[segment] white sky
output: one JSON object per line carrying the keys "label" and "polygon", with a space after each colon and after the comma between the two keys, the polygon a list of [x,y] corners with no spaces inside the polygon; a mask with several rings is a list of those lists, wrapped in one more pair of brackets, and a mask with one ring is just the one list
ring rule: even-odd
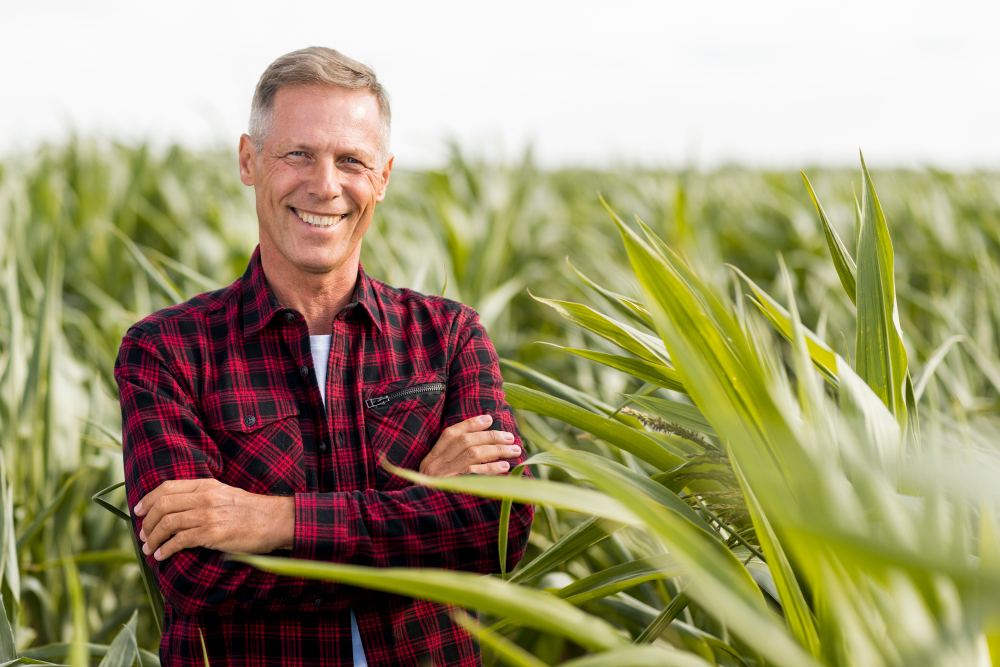
{"label": "white sky", "polygon": [[373,66],[393,99],[393,145],[397,169],[440,163],[448,137],[487,156],[513,158],[530,142],[542,164],[611,167],[624,163],[709,167],[727,162],[796,168],[818,163],[855,165],[859,146],[871,165],[934,165],[950,168],[1000,167],[1000,4],[994,0],[804,2],[800,1],[554,2],[310,1],[186,2],[0,0],[0,154],[29,149],[39,140],[64,138],[71,129],[118,138],[234,146],[245,126],[254,85],[262,70],[278,55],[308,45],[329,45]]}

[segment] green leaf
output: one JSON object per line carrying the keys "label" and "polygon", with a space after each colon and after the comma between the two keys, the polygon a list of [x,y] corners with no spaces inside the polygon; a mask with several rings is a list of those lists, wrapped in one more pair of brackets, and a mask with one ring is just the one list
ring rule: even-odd
{"label": "green leaf", "polygon": [[662,341],[656,337],[613,319],[584,305],[571,302],[547,299],[531,295],[534,299],[552,307],[565,318],[648,361],[659,364],[669,364],[670,360]]}
{"label": "green leaf", "polygon": [[676,577],[686,572],[669,553],[636,560],[610,567],[583,578],[556,591],[556,595],[578,606],[594,600],[626,590],[647,581]]}
{"label": "green leaf", "polygon": [[155,267],[138,247],[122,230],[115,226],[108,227],[125,245],[143,270],[165,294],[177,305],[185,300],[177,288],[168,277]]}
{"label": "green leaf", "polygon": [[607,415],[613,413],[613,407],[587,394],[536,371],[521,363],[500,357],[499,363],[502,369],[514,371],[521,375],[540,387],[546,392],[582,408],[597,413]]}
{"label": "green leaf", "polygon": [[[692,444],[679,438],[666,437],[662,440],[655,438],[649,433],[632,428],[614,420],[599,416],[547,394],[517,384],[504,384],[504,390],[509,404],[514,408],[526,410],[551,417],[585,431],[636,456],[662,470],[668,470],[683,463],[685,455],[691,451]],[[672,446],[670,450],[665,445],[668,441]]]}
{"label": "green leaf", "polygon": [[660,387],[680,392],[685,391],[678,374],[671,366],[636,358],[593,351],[585,349],[571,348],[551,343],[544,343],[553,347],[608,366]]}
{"label": "green leaf", "polygon": [[2,597],[0,597],[0,661],[10,661],[17,658],[16,641],[14,632],[10,624],[3,601]]}
{"label": "green leaf", "polygon": [[92,500],[116,516],[123,520],[131,526],[131,518],[129,514],[123,510],[104,499],[104,496],[125,485],[125,482],[120,482],[99,491],[92,496]]}
{"label": "green leaf", "polygon": [[632,394],[623,394],[636,405],[648,412],[689,429],[712,436],[716,435],[715,431],[699,409],[695,406],[657,397],[643,396]]}
{"label": "green leaf", "polygon": [[[72,647],[70,643],[60,643],[47,644],[42,646],[25,649],[21,654],[21,658],[29,658],[37,660],[65,660],[70,654]],[[142,667],[160,667],[160,662],[157,654],[140,647],[139,652]],[[110,647],[102,644],[87,643],[85,646],[91,657],[102,657],[106,655]],[[34,664],[52,664],[50,663],[30,663]]]}
{"label": "green leaf", "polygon": [[[747,284],[754,293],[757,298],[752,300],[779,333],[788,340],[792,341],[792,325],[791,316],[785,308],[736,267],[730,266]],[[810,357],[817,368],[834,387],[839,386],[839,382],[835,354],[824,341],[811,331],[803,326],[803,331],[806,341]]]}
{"label": "green leaf", "polygon": [[603,296],[608,302],[613,307],[620,313],[633,320],[635,324],[642,325],[655,330],[655,327],[647,309],[642,305],[634,300],[606,289],[590,279],[575,267],[574,267],[567,257],[566,263],[582,282],[590,287]]}
{"label": "green leaf", "polygon": [[572,559],[587,549],[624,527],[627,524],[597,517],[591,517],[575,527],[531,561],[521,566],[510,578],[510,583],[523,583],[545,574],[555,568]]}
{"label": "green leaf", "polygon": [[210,664],[208,656],[207,649],[201,629],[199,627],[199,637],[202,650],[203,654],[204,666],[206,667],[210,667]]}
{"label": "green leaf", "polygon": [[836,269],[844,289],[853,303],[856,303],[856,265],[829,220],[814,191],[812,186],[804,172],[799,171],[821,220],[829,249]]}
{"label": "green leaf", "polygon": [[882,209],[862,156],[861,160],[863,174],[861,230],[859,239],[857,273],[857,301],[858,319],[856,343],[856,371],[887,406],[901,426],[906,425],[905,380],[907,369],[907,355],[902,340],[895,296],[893,248]]}
{"label": "green leaf", "polygon": [[712,539],[721,539],[689,505],[678,497],[672,490],[644,475],[640,474],[621,464],[590,452],[566,450],[540,453],[529,461],[534,464],[553,465],[565,469],[596,483],[595,474],[607,484],[616,484],[622,488],[628,488],[632,494],[642,494],[651,501],[680,517]]}
{"label": "green leaf", "polygon": [[662,646],[653,646],[643,645],[611,650],[595,655],[576,659],[561,663],[560,667],[710,667],[710,663],[693,654]]}
{"label": "green leaf", "polygon": [[663,632],[690,603],[690,597],[682,591],[676,595],[660,613],[643,631],[634,641],[635,644],[646,644],[651,643],[660,637]]}
{"label": "green leaf", "polygon": [[117,634],[100,663],[99,667],[131,667],[139,657],[139,649],[134,632],[136,622],[137,612],[133,612],[131,619]]}
{"label": "green leaf", "polygon": [[933,376],[937,368],[954,345],[967,340],[964,335],[952,335],[932,352],[917,374],[913,381],[914,400],[918,403],[929,381]]}
{"label": "green leaf", "polygon": [[473,617],[456,610],[452,615],[453,620],[504,663],[513,667],[549,667],[546,663],[533,656],[527,651],[498,633],[484,630]]}
{"label": "green leaf", "polygon": [[807,603],[783,548],[768,519],[742,472],[738,461],[730,448],[730,459],[744,496],[761,548],[768,558],[767,565],[774,580],[785,620],[792,632],[798,640],[815,658],[821,659],[822,649],[813,614]]}
{"label": "green leaf", "polygon": [[386,470],[413,483],[448,491],[498,499],[509,498],[520,503],[546,505],[560,509],[598,516],[628,524],[639,524],[639,519],[621,504],[601,493],[574,485],[535,479],[524,479],[505,476],[463,475],[448,477],[432,477],[386,464]]}
{"label": "green leaf", "polygon": [[22,551],[26,544],[32,539],[35,534],[54,512],[59,509],[65,499],[72,484],[83,475],[91,470],[85,467],[79,470],[71,476],[66,481],[47,505],[34,519],[18,538],[16,543],[16,547],[18,552]]}
{"label": "green leaf", "polygon": [[599,618],[585,613],[559,598],[530,588],[508,584],[497,579],[464,572],[432,569],[374,568],[261,556],[231,555],[232,559],[242,561],[260,569],[282,575],[341,582],[373,590],[476,609],[495,616],[506,617],[520,625],[571,639],[582,646],[594,650],[608,649],[622,645],[624,640],[617,630]]}
{"label": "green leaf", "polygon": [[[501,510],[499,520],[499,532],[498,539],[499,561],[502,578],[506,578],[507,570],[507,551],[509,532],[509,522],[511,510],[513,502],[511,498],[504,498],[501,505]],[[510,472],[510,477],[519,479],[527,468],[527,464],[523,464],[516,467]]]}

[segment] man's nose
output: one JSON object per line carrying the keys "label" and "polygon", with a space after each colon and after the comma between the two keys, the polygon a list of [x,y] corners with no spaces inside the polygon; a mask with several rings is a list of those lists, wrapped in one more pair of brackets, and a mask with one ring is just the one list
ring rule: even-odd
{"label": "man's nose", "polygon": [[310,187],[310,194],[322,200],[328,200],[333,199],[341,194],[342,188],[340,180],[341,174],[336,165],[333,159],[322,159],[317,161],[312,176]]}

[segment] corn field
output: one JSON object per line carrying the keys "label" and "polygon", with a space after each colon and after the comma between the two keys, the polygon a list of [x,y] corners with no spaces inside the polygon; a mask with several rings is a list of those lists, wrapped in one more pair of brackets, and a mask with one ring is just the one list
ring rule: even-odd
{"label": "corn field", "polygon": [[[508,401],[516,409],[534,478],[464,476],[437,480],[399,469],[412,482],[538,506],[528,550],[518,568],[499,577],[244,557],[257,567],[457,604],[480,614],[456,619],[478,638],[490,665],[956,666],[1000,664],[1000,419],[1000,174],[812,169],[796,172],[539,171],[528,155],[514,165],[470,161],[456,146],[444,169],[397,173],[367,235],[361,258],[368,273],[391,284],[444,295],[476,307],[502,358]],[[161,599],[139,559],[123,516],[121,429],[112,365],[126,327],[150,312],[229,283],[241,274],[257,240],[252,193],[240,184],[233,155],[75,141],[0,161],[0,664],[157,664]],[[507,535],[500,529],[498,559],[503,563]]]}

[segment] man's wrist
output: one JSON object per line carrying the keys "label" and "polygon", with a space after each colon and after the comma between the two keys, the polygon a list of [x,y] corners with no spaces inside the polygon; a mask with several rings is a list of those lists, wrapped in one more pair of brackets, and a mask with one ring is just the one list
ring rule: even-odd
{"label": "man's wrist", "polygon": [[273,509],[272,532],[276,542],[275,549],[292,549],[294,542],[295,514],[295,501],[293,496],[273,496],[272,501],[274,505]]}

